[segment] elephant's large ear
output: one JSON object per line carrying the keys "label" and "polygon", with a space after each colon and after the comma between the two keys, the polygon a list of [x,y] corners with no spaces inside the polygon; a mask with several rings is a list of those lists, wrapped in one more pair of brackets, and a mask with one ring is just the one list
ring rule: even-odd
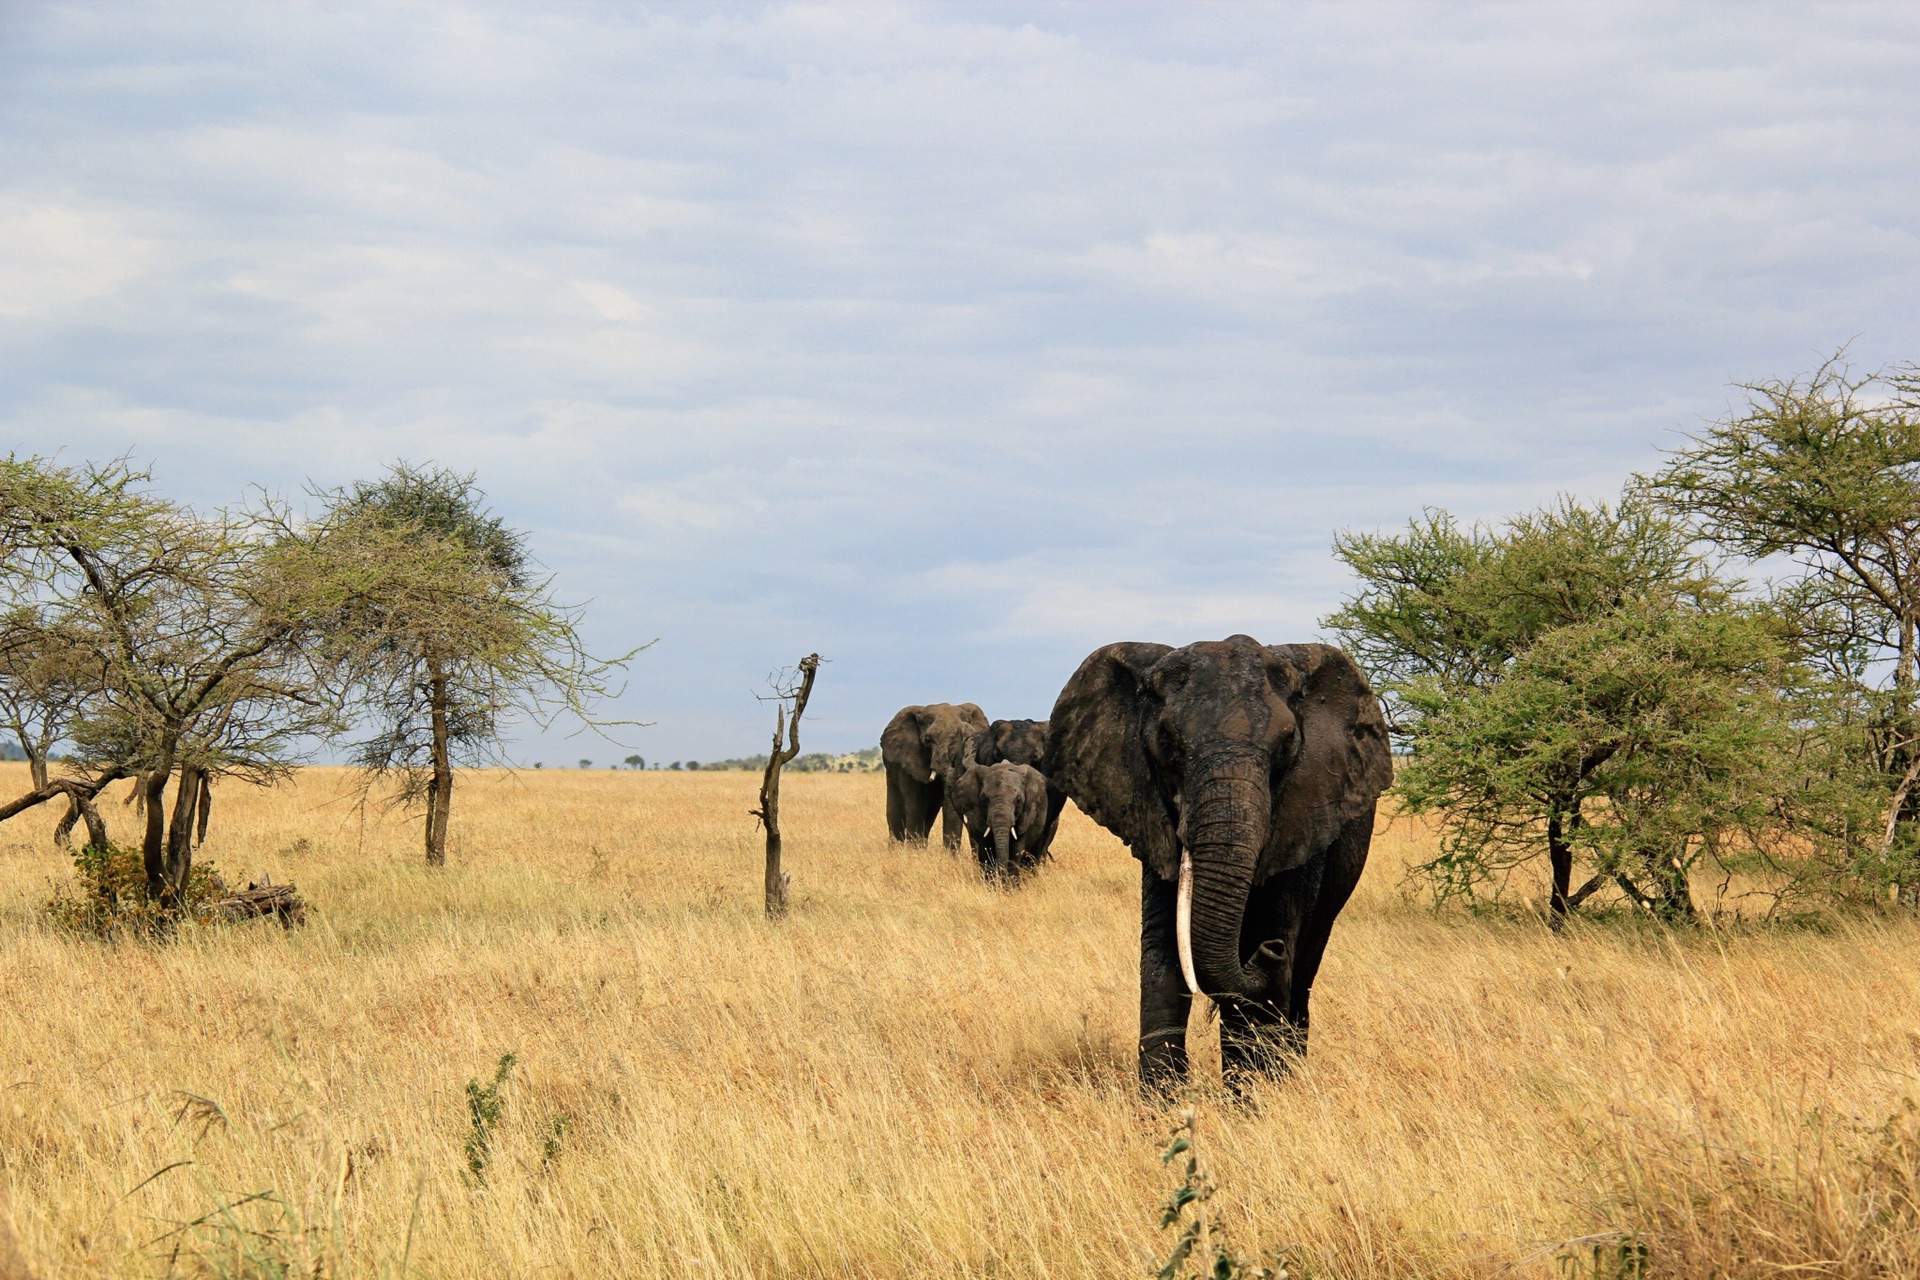
{"label": "elephant's large ear", "polygon": [[1377,699],[1360,670],[1343,651],[1323,644],[1268,646],[1270,678],[1292,705],[1302,733],[1298,755],[1277,781],[1269,837],[1261,861],[1265,873],[1295,866],[1330,845],[1346,822],[1369,811],[1393,777],[1385,720]]}
{"label": "elephant's large ear", "polygon": [[1127,843],[1135,855],[1170,880],[1178,871],[1175,821],[1162,797],[1145,750],[1144,731],[1153,708],[1146,675],[1172,648],[1163,644],[1124,642],[1101,647],[1086,658],[1060,693],[1050,717],[1042,773],[1092,819]]}
{"label": "elephant's large ear", "polygon": [[917,782],[927,783],[932,775],[932,759],[925,740],[925,709],[919,706],[908,706],[899,710],[884,729],[881,740],[883,759],[898,766]]}
{"label": "elephant's large ear", "polygon": [[983,769],[976,767],[966,767],[952,780],[947,793],[957,811],[965,818],[980,810],[985,774]]}

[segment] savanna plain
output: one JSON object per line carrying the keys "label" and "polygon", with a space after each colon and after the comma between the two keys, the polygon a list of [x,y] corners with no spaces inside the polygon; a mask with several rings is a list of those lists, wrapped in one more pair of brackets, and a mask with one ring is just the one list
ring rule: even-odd
{"label": "savanna plain", "polygon": [[[355,808],[345,771],[310,767],[278,789],[223,788],[202,857],[237,883],[264,873],[295,881],[312,908],[307,924],[192,927],[168,944],[76,938],[46,923],[42,906],[70,873],[41,810],[0,827],[0,1268],[0,1276],[1145,1276],[1174,1244],[1158,1213],[1177,1177],[1158,1157],[1182,1107],[1193,1106],[1216,1236],[1294,1277],[1920,1275],[1920,926],[1902,916],[1665,930],[1622,915],[1552,933],[1527,914],[1436,913],[1403,887],[1403,869],[1432,850],[1429,828],[1383,815],[1367,876],[1339,924],[1316,988],[1312,1049],[1302,1068],[1235,1103],[1205,1083],[1217,1061],[1203,1050],[1188,1094],[1163,1105],[1134,1088],[1138,869],[1121,844],[1070,810],[1049,867],[1014,893],[981,884],[968,859],[887,842],[879,775],[789,774],[782,795],[793,913],[778,924],[762,919],[753,774],[486,771],[460,777],[448,867],[422,866],[417,823]],[[133,830],[116,784],[105,807],[117,836]],[[5,765],[0,790],[25,791],[25,766]]]}

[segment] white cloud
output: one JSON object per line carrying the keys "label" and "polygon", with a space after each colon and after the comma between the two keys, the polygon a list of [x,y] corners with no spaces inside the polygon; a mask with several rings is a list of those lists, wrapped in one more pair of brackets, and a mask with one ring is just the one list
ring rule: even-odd
{"label": "white cloud", "polygon": [[139,274],[155,246],[110,212],[96,208],[0,199],[0,316],[52,317],[85,303],[108,298]]}
{"label": "white cloud", "polygon": [[1177,644],[1241,632],[1258,635],[1290,634],[1315,625],[1278,586],[1279,574],[1268,573],[1236,590],[1200,587],[1180,582],[1178,574],[1111,561],[1056,562],[1044,557],[1022,557],[998,563],[955,562],[930,571],[916,579],[910,597],[935,597],[963,607],[977,621],[968,638],[983,645],[1042,637],[1085,652],[1114,639],[1148,639]]}

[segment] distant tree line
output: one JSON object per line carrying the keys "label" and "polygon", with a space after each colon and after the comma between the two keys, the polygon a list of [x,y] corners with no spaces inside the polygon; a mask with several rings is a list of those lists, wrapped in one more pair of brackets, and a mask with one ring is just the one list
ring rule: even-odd
{"label": "distant tree line", "polygon": [[[786,768],[804,772],[851,772],[876,771],[881,768],[881,754],[878,746],[851,753],[811,753],[797,756]],[[651,767],[656,771],[763,771],[769,758],[763,753],[758,755],[705,762],[690,760],[663,764],[656,761]],[[618,768],[623,765],[630,770],[645,770],[650,766],[642,755],[632,754],[610,768]],[[577,761],[581,769],[593,768],[594,760],[584,758]],[[534,769],[544,768],[544,762],[535,762]]]}
{"label": "distant tree line", "polygon": [[110,783],[128,779],[146,894],[158,902],[184,894],[219,786],[227,781],[272,782],[312,751],[336,744],[352,754],[364,786],[397,781],[396,802],[422,813],[425,858],[444,861],[455,765],[495,761],[509,717],[547,723],[564,710],[587,718],[632,654],[602,661],[588,653],[579,636],[579,609],[559,603],[516,532],[485,511],[471,476],[398,464],[379,480],[316,494],[318,513],[303,517],[275,499],[205,513],[157,495],[147,473],[124,460],[74,466],[12,454],[0,462],[0,729],[30,766],[32,789],[0,808],[1,820],[54,800],[66,804],[57,837],[84,821],[91,846],[109,844],[99,798]]}
{"label": "distant tree line", "polygon": [[[881,749],[876,746],[851,753],[810,753],[798,755],[783,767],[788,770],[803,772],[855,772],[876,771],[881,768]],[[719,761],[677,763],[668,767],[703,770],[763,771],[768,761],[768,755],[762,754]]]}
{"label": "distant tree line", "polygon": [[1447,512],[1429,509],[1398,534],[1341,534],[1334,551],[1356,574],[1359,589],[1324,623],[1368,670],[1385,701],[1401,758],[1394,788],[1406,810],[1436,815],[1442,838],[1418,872],[1441,898],[1498,899],[1515,869],[1544,862],[1554,920],[1599,896],[1678,920],[1698,913],[1694,884],[1709,872],[1721,893],[1754,890],[1771,903],[1915,899],[1920,877],[1920,370],[1907,366],[1856,377],[1838,356],[1806,376],[1744,386],[1745,406],[1687,441],[1653,474],[1635,476],[1613,504],[1566,499],[1494,525],[1464,527]]}

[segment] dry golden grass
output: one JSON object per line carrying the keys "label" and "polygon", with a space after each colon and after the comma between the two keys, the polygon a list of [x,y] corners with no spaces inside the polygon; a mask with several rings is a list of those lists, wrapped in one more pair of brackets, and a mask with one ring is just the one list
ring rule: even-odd
{"label": "dry golden grass", "polygon": [[[279,791],[222,790],[205,852],[233,880],[264,870],[298,882],[315,915],[291,934],[267,923],[196,931],[167,946],[78,940],[44,925],[40,907],[65,872],[44,812],[0,826],[0,1215],[32,1275],[273,1274],[269,1261],[331,1276],[1134,1276],[1172,1243],[1155,1225],[1169,1178],[1155,1156],[1172,1121],[1133,1090],[1137,870],[1118,843],[1070,812],[1052,866],[1017,894],[992,891],[942,851],[889,846],[877,775],[791,775],[784,789],[794,915],[764,922],[749,775],[568,772],[463,777],[449,869],[419,866],[416,826],[354,816],[337,770],[314,769]],[[1920,1095],[1920,928],[1905,922],[1677,936],[1620,923],[1555,938],[1533,923],[1435,915],[1398,894],[1397,874],[1426,836],[1406,822],[1386,828],[1321,974],[1309,1064],[1241,1109],[1195,1088],[1223,1226],[1240,1249],[1290,1249],[1296,1277],[1560,1276],[1563,1255],[1610,1276],[1646,1246],[1650,1275],[1763,1274],[1912,1275],[1920,1258],[1919,1133],[1902,1101]],[[466,1084],[517,1054],[484,1187],[465,1176]],[[24,789],[24,770],[5,766],[0,791]]]}

